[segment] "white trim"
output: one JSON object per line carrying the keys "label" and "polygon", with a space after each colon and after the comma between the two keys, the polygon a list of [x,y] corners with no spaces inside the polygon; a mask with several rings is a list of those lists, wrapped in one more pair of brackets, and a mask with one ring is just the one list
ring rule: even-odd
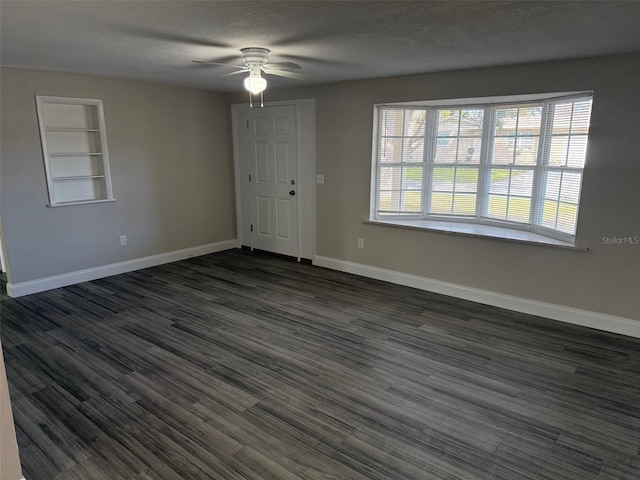
{"label": "white trim", "polygon": [[241,248],[243,243],[243,221],[241,204],[242,206],[242,189],[240,175],[240,156],[239,149],[240,141],[237,123],[239,120],[240,116],[243,116],[236,105],[231,105],[232,125],[233,156],[234,162],[234,171],[236,206],[236,219],[237,241],[237,248]]}
{"label": "white trim", "polygon": [[380,136],[380,109],[375,106],[373,112],[372,147],[371,176],[370,201],[369,219],[372,220],[377,218],[377,212],[380,184],[378,177],[379,162],[377,161],[378,155]]}
{"label": "white trim", "polygon": [[365,224],[376,225],[388,227],[408,229],[423,231],[432,231],[458,235],[493,239],[530,244],[549,246],[579,251],[589,251],[588,247],[581,247],[536,233],[529,231],[512,229],[495,225],[477,224],[473,224],[456,221],[449,219],[448,221],[432,220],[418,220],[387,219],[383,220],[366,220],[362,222]]}
{"label": "white trim", "polygon": [[302,207],[298,209],[299,217],[299,257],[308,259],[312,259],[315,254],[316,202],[316,169],[315,146],[315,99],[298,100],[296,107],[298,122],[297,128],[298,152],[298,177],[301,188],[299,201]]}
{"label": "white trim", "polygon": [[400,107],[404,108],[412,106],[420,107],[463,106],[495,104],[525,103],[538,100],[550,100],[566,98],[578,97],[586,95],[592,95],[594,91],[588,90],[583,91],[553,92],[530,94],[524,94],[497,96],[442,99],[386,103],[377,104],[374,106],[395,107]]}
{"label": "white trim", "polygon": [[182,260],[189,258],[213,253],[225,250],[236,248],[237,244],[236,238],[224,241],[207,244],[145,257],[62,274],[19,283],[6,283],[7,293],[10,297],[18,297],[106,277]]}
{"label": "white trim", "polygon": [[297,253],[296,258],[299,263],[301,259],[301,253],[303,249],[303,244],[304,236],[302,231],[303,213],[303,208],[305,204],[302,198],[302,195],[305,191],[304,185],[302,181],[302,151],[300,135],[302,135],[302,122],[300,108],[295,104],[294,110],[296,137],[296,142],[295,146],[296,154],[296,182],[295,189],[298,193],[298,196],[296,200],[297,205],[296,212],[297,215],[296,222],[298,232],[296,249]]}
{"label": "white trim", "polygon": [[0,232],[0,271],[5,274],[7,270],[6,265],[6,260],[2,243],[2,236]]}
{"label": "white trim", "polygon": [[515,311],[614,333],[640,338],[640,320],[636,320],[554,304],[547,303],[441,281],[372,266],[316,255],[313,261],[314,265],[331,269],[428,291]]}

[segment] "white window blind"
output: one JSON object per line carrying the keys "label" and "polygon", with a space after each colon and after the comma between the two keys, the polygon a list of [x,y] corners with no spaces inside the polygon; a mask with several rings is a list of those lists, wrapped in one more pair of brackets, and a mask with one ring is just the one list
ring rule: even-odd
{"label": "white window blind", "polygon": [[493,109],[494,119],[494,127],[492,133],[492,149],[489,161],[489,181],[488,198],[483,213],[484,217],[497,220],[525,224],[529,223],[532,204],[533,187],[538,157],[542,104],[531,104],[514,107],[497,107]]}
{"label": "white window blind", "polygon": [[529,100],[525,103],[500,103],[459,106],[378,106],[376,132],[378,141],[374,155],[373,184],[376,193],[372,212],[375,220],[401,218],[405,220],[443,220],[494,225],[534,231],[560,239],[569,239],[575,235],[591,108],[591,94],[575,97]]}
{"label": "white window blind", "polygon": [[424,148],[426,119],[424,110],[385,109],[380,116],[380,140],[378,148],[380,166],[379,170],[380,174],[378,205],[381,212],[398,214],[423,212],[422,204],[424,168]]}
{"label": "white window blind", "polygon": [[548,111],[547,134],[548,152],[544,168],[544,174],[542,179],[544,200],[541,215],[538,222],[545,227],[571,234],[575,233],[582,179],[582,172],[585,161],[591,109],[591,99],[582,99],[574,101],[557,101],[550,104]]}
{"label": "white window blind", "polygon": [[475,215],[479,172],[479,162],[482,143],[482,138],[484,115],[483,109],[438,109],[435,113],[437,122],[436,137],[437,135],[430,186],[430,203],[427,211],[435,215],[457,215],[466,216]]}

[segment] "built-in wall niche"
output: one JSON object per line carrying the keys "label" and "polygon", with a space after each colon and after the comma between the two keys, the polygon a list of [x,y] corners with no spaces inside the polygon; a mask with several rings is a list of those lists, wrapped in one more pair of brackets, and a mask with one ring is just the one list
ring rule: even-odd
{"label": "built-in wall niche", "polygon": [[110,201],[114,201],[110,173],[103,105],[101,100],[62,97],[36,96],[37,109],[49,197],[49,206],[59,206]]}

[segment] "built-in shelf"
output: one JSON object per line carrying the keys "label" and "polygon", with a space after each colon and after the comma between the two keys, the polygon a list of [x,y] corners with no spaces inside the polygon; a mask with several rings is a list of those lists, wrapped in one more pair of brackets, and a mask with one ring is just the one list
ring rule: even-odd
{"label": "built-in shelf", "polygon": [[48,127],[47,126],[46,131],[57,132],[100,132],[100,130],[98,129],[76,128],[52,128]]}
{"label": "built-in shelf", "polygon": [[48,155],[53,157],[54,156],[100,156],[104,154],[101,152],[75,152],[63,153],[57,152],[55,153],[49,153]]}
{"label": "built-in shelf", "polygon": [[59,97],[36,96],[36,100],[50,203],[49,206],[62,206],[113,201],[103,106],[102,100]]}
{"label": "built-in shelf", "polygon": [[96,179],[105,178],[105,176],[103,175],[78,175],[76,176],[56,177],[52,177],[54,181],[65,180],[69,180],[88,179]]}
{"label": "built-in shelf", "polygon": [[77,205],[90,204],[99,203],[112,202],[116,200],[112,198],[112,199],[91,200],[77,201],[71,201],[61,202],[54,204],[50,204],[46,206],[50,207],[54,207],[67,206]]}

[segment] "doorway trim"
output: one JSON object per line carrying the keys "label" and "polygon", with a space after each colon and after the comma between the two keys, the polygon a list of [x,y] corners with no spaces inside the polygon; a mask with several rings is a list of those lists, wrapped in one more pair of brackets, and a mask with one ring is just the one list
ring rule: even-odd
{"label": "doorway trim", "polygon": [[0,220],[0,271],[3,273],[7,273],[7,281],[9,275],[8,273],[6,253],[2,224],[1,218]]}
{"label": "doorway trim", "polygon": [[[298,181],[298,260],[303,258],[312,260],[315,256],[315,160],[315,99],[301,99],[284,101],[266,102],[263,106],[294,106],[296,113],[296,126],[297,136],[296,140]],[[248,246],[252,248],[251,237],[248,227],[250,220],[250,212],[243,212],[244,199],[243,180],[247,180],[242,177],[241,162],[246,154],[247,136],[246,123],[249,104],[231,104],[236,208],[237,236],[237,247]]]}

